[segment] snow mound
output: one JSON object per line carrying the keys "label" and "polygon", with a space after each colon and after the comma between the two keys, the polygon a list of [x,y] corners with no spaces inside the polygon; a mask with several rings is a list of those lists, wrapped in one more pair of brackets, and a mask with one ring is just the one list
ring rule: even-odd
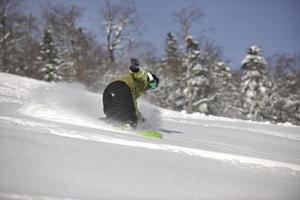
{"label": "snow mound", "polygon": [[26,114],[37,118],[44,119],[51,121],[80,125],[95,127],[99,126],[99,122],[98,118],[104,115],[101,112],[101,96],[87,91],[85,89],[82,85],[78,84],[61,83],[55,84],[54,83],[43,86],[38,87],[32,91],[30,96],[24,104],[24,105],[21,109],[22,112]]}

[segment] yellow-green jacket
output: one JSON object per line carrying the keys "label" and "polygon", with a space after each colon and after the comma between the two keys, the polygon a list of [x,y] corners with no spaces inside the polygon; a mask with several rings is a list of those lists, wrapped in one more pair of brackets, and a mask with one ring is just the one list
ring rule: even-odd
{"label": "yellow-green jacket", "polygon": [[135,107],[137,117],[139,118],[137,119],[141,119],[143,118],[137,107],[137,99],[141,96],[146,94],[145,92],[147,89],[148,85],[147,72],[140,68],[138,72],[131,72],[126,74],[119,79],[121,81],[125,82],[129,87],[131,91]]}

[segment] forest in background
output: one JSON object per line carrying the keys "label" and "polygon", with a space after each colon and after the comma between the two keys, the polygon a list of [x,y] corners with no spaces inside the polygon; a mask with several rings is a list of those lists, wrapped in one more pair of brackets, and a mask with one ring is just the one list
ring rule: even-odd
{"label": "forest in background", "polygon": [[[152,102],[162,107],[179,111],[184,110],[189,113],[198,112],[212,115],[259,121],[268,121],[276,123],[291,122],[289,123],[300,125],[300,52],[289,54],[284,52],[265,58],[259,44],[254,44],[245,51],[245,57],[241,59],[241,67],[235,70],[222,55],[222,49],[218,44],[205,34],[193,35],[193,30],[200,26],[200,21],[205,19],[205,14],[200,7],[193,5],[180,9],[171,16],[178,27],[178,31],[173,33],[166,30],[164,49],[160,55],[151,43],[151,38],[147,41],[141,37],[143,33],[143,18],[140,14],[134,1],[130,0],[117,1],[109,0],[104,0],[99,3],[99,18],[94,20],[99,23],[99,32],[94,32],[78,25],[83,13],[83,9],[75,5],[71,6],[46,4],[41,6],[39,16],[25,11],[23,0],[0,0],[0,71],[52,82],[64,81],[81,83],[93,91],[100,92],[108,83],[129,70],[129,58],[135,56],[141,61],[142,67],[157,74],[160,79],[160,89],[148,95]],[[104,42],[99,42],[98,37],[105,38]]]}

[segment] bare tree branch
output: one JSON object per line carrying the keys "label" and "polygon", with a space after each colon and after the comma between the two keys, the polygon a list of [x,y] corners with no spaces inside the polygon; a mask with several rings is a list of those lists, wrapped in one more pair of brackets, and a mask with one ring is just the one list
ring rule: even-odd
{"label": "bare tree branch", "polygon": [[191,30],[193,26],[198,24],[200,22],[201,18],[205,16],[201,8],[195,5],[191,5],[191,6],[184,8],[174,13],[175,21],[179,24],[181,32],[180,34],[181,36],[184,40],[190,35],[192,30]]}
{"label": "bare tree branch", "polygon": [[107,50],[110,64],[115,62],[115,52],[117,49],[122,47],[122,45],[126,40],[131,41],[131,31],[135,31],[138,30],[139,18],[138,12],[136,8],[135,2],[132,0],[116,1],[114,2],[110,0],[104,0],[101,10],[101,15],[103,19],[103,28],[104,28],[107,40]]}

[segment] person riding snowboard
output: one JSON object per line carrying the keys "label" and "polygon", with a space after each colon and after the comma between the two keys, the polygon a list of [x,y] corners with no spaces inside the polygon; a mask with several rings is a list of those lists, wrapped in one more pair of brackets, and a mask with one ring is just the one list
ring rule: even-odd
{"label": "person riding snowboard", "polygon": [[124,124],[125,126],[129,126],[133,128],[137,126],[138,122],[144,122],[145,120],[141,113],[137,107],[137,99],[141,96],[145,94],[147,90],[154,90],[158,87],[159,81],[158,77],[154,74],[150,72],[147,72],[139,67],[139,60],[136,58],[131,58],[130,72],[124,75],[117,80],[110,83],[105,89],[103,95],[103,110],[108,120],[113,121]]}

